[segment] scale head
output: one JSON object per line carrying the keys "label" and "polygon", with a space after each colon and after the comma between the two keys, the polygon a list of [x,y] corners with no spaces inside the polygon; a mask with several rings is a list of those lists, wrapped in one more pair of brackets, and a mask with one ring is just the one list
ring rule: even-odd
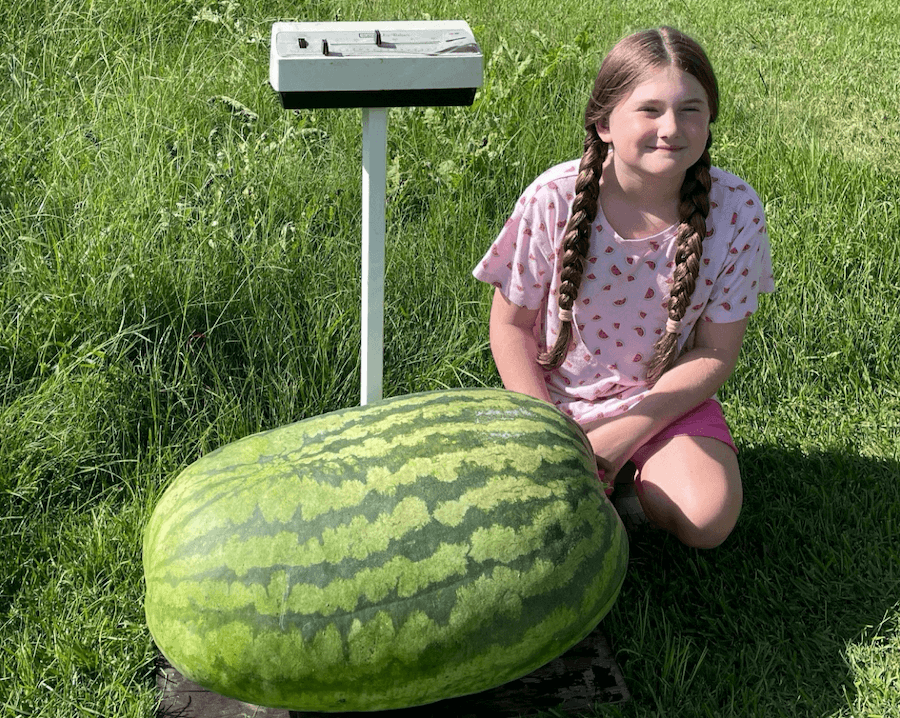
{"label": "scale head", "polygon": [[382,22],[278,22],[273,24],[270,57],[270,81],[286,109],[326,108],[472,105],[476,90],[483,82],[482,53],[467,22],[461,21],[388,21]]}

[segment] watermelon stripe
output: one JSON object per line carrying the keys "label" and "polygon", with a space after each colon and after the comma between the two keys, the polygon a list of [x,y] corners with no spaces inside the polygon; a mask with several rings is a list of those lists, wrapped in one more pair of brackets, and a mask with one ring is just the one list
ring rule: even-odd
{"label": "watermelon stripe", "polygon": [[419,394],[421,400],[396,398],[368,407],[364,415],[354,409],[347,409],[304,420],[304,427],[293,432],[286,426],[278,430],[279,437],[272,437],[273,431],[260,433],[243,441],[263,439],[271,444],[278,454],[288,455],[297,449],[296,435],[300,435],[307,446],[316,443],[325,444],[336,439],[350,438],[355,441],[365,439],[395,427],[425,427],[436,418],[448,429],[447,419],[458,417],[479,421],[478,417],[500,417],[508,421],[519,417],[544,414],[558,420],[554,409],[548,405],[543,412],[540,407],[532,406],[523,411],[518,397],[503,397],[496,394],[492,397],[459,390],[453,397],[437,395],[429,398]]}
{"label": "watermelon stripe", "polygon": [[[398,629],[389,613],[382,609],[362,622],[356,618],[339,637],[335,623],[330,623],[298,649],[298,657],[306,654],[311,660],[286,662],[273,685],[287,682],[302,686],[311,693],[318,689],[334,695],[336,685],[347,684],[346,677],[323,681],[322,676],[336,675],[328,670],[330,666],[345,666],[348,655],[350,665],[361,677],[386,661],[397,661],[408,669],[424,659],[415,649],[425,637],[427,645],[439,645],[448,638],[458,637],[447,628],[439,627],[418,610]],[[477,656],[467,656],[463,664],[445,660],[443,673],[433,678],[434,684],[419,682],[418,690],[425,689],[425,695],[435,687],[454,682],[458,693],[464,693],[473,676],[487,670],[496,670],[497,665],[512,665],[509,680],[528,668],[534,656],[522,648],[521,665],[511,652],[517,646],[529,646],[528,640],[570,632],[573,623],[583,622],[585,614],[565,605],[559,607],[523,635],[517,631],[511,632],[511,642],[495,643],[481,650]],[[274,654],[270,634],[250,635],[243,620],[235,620],[216,627],[205,627],[201,632],[205,640],[228,649],[222,657],[225,665],[232,663],[237,666],[255,657],[264,662]],[[615,599],[614,595],[603,604],[594,608],[579,635],[586,635]],[[497,635],[497,628],[512,625],[511,616],[500,616],[499,624],[481,631],[477,625],[470,632],[476,637]],[[567,643],[548,648],[547,661],[571,644]],[[196,643],[196,637],[181,631],[178,640],[186,644]],[[465,609],[458,608],[453,611],[456,622],[466,619]],[[552,566],[540,565],[535,568],[548,576],[553,572]],[[603,575],[596,574],[593,583],[603,582]],[[489,581],[482,580],[482,599]],[[292,704],[289,697],[281,705]],[[460,670],[461,665],[469,666],[469,670]],[[266,690],[271,706],[271,691]],[[516,609],[515,601],[508,607]],[[299,705],[295,695],[293,705]],[[310,645],[316,649],[310,654]]]}
{"label": "watermelon stripe", "polygon": [[[553,432],[548,429],[547,422],[540,417],[517,417],[514,421],[499,419],[479,424],[473,428],[468,424],[462,428],[449,429],[445,426],[424,425],[417,421],[402,423],[386,419],[382,427],[378,423],[364,427],[377,434],[376,438],[358,439],[350,437],[334,438],[324,442],[307,444],[302,452],[295,452],[290,458],[291,462],[301,458],[305,461],[314,461],[321,457],[327,462],[341,462],[345,456],[356,462],[361,454],[367,459],[378,460],[397,457],[403,447],[415,447],[438,456],[459,443],[471,443],[471,435],[494,439],[508,438],[520,442],[519,446],[525,447],[530,436],[545,441],[552,436],[568,444],[572,441],[573,433],[568,425],[562,424]],[[468,421],[470,417],[462,417]]]}
{"label": "watermelon stripe", "polygon": [[[549,528],[557,522],[571,523],[570,532],[578,531],[576,523],[591,524],[597,508],[587,503],[573,516],[566,502],[557,502],[544,508],[532,523],[515,530],[502,524],[479,529],[472,533],[470,544],[440,545],[436,554],[423,561],[414,562],[404,557],[398,557],[378,566],[355,570],[352,580],[338,579],[323,587],[306,584],[292,584],[284,606],[280,602],[284,588],[271,583],[272,579],[282,580],[283,558],[266,573],[265,566],[252,564],[266,554],[280,557],[289,556],[295,570],[323,563],[337,563],[347,559],[338,553],[342,548],[350,552],[367,533],[378,545],[358,544],[358,560],[372,560],[371,552],[386,552],[389,540],[375,531],[360,530],[357,540],[341,535],[326,537],[326,546],[313,545],[314,539],[306,543],[305,553],[291,552],[296,546],[296,535],[285,531],[275,539],[265,538],[236,545],[234,539],[209,557],[210,565],[221,567],[220,574],[239,578],[252,569],[260,570],[261,580],[248,583],[232,579],[200,578],[198,582],[176,580],[188,567],[192,567],[195,576],[204,576],[202,565],[175,562],[162,574],[153,577],[164,582],[166,573],[172,577],[174,609],[185,609],[193,602],[214,599],[219,610],[238,609],[254,604],[258,615],[280,615],[284,609],[307,615],[331,615],[338,611],[348,613],[358,609],[357,599],[348,604],[346,596],[355,596],[364,605],[381,601],[394,589],[399,597],[410,596],[437,583],[471,572],[479,574],[480,570],[475,564],[483,562],[508,563],[543,547]],[[407,531],[420,528],[428,521],[423,504],[403,506]],[[385,523],[395,522],[397,515],[392,515]],[[407,578],[412,574],[417,578],[414,583]],[[223,555],[232,560],[223,563]]]}
{"label": "watermelon stripe", "polygon": [[[305,466],[304,475],[285,473],[279,492],[303,497],[299,504],[302,521],[311,521],[324,513],[358,507],[372,492],[389,496],[402,486],[414,486],[427,477],[451,484],[463,466],[471,473],[475,467],[485,469],[485,478],[515,472],[523,478],[512,479],[518,486],[510,487],[513,493],[503,494],[510,501],[522,500],[514,491],[525,491],[524,483],[534,484],[533,480],[524,478],[532,476],[546,464],[560,464],[572,456],[571,445],[549,446],[545,443],[526,447],[516,446],[516,450],[499,456],[493,447],[444,453],[439,463],[428,457],[402,462],[398,459],[377,464],[364,473],[364,479],[339,480],[345,475],[354,476],[352,468],[345,472],[337,468],[329,470],[315,465]],[[205,532],[210,533],[248,521],[258,506],[250,497],[259,495],[256,476],[241,477],[240,482],[229,483],[226,476],[215,474],[209,491],[197,496],[194,504],[183,503],[170,511],[169,529],[174,540],[179,541],[194,514],[203,516]],[[439,520],[450,525],[464,514],[467,505],[482,506],[485,497],[493,492],[480,487],[440,508]],[[265,522],[286,523],[291,519],[298,505],[295,501],[259,501]],[[212,519],[201,511],[211,502],[217,502],[222,508]],[[309,475],[320,470],[319,476],[333,476],[340,483],[328,484]],[[271,482],[270,469],[257,477],[265,476]],[[500,500],[499,494],[491,499],[495,506]],[[393,471],[389,466],[395,462],[401,467]],[[174,494],[173,502],[183,498]],[[573,472],[580,476],[583,468]],[[395,457],[402,456],[403,452],[398,451]]]}
{"label": "watermelon stripe", "polygon": [[[569,588],[576,570],[596,546],[587,530],[587,537],[559,564],[543,562],[522,573],[518,580],[506,575],[507,567],[496,566],[488,579],[469,562],[487,561],[500,562],[500,558],[489,553],[492,544],[497,544],[497,537],[511,538],[504,527],[493,527],[473,534],[473,544],[441,544],[436,553],[427,560],[414,563],[402,556],[394,557],[383,565],[358,571],[352,579],[338,579],[322,587],[299,582],[285,588],[283,570],[274,570],[267,585],[207,579],[196,582],[183,581],[164,596],[172,611],[181,612],[195,604],[212,601],[221,615],[233,610],[240,611],[250,610],[259,616],[283,616],[287,611],[305,622],[337,613],[345,614],[360,610],[359,604],[376,604],[395,590],[398,597],[410,596],[427,589],[432,585],[470,572],[480,577],[474,582],[466,583],[457,588],[457,605],[483,605],[484,601],[505,601],[518,608],[522,599],[537,594],[537,585],[542,593],[564,587]],[[506,558],[508,562],[540,547],[546,526],[569,509],[562,502],[542,512],[537,523],[520,530],[519,537],[528,546],[515,553],[508,551]],[[599,516],[596,505],[584,501],[575,513],[576,522],[596,530]],[[509,588],[508,582],[530,586],[533,593],[521,593],[518,588]],[[552,569],[553,584],[541,579],[540,572]],[[501,554],[504,548],[494,545]]]}
{"label": "watermelon stripe", "polygon": [[[548,423],[540,416],[528,417],[517,417],[512,421],[505,419],[494,419],[489,423],[479,424],[476,430],[467,425],[462,428],[423,425],[417,420],[405,423],[388,417],[382,425],[376,422],[366,422],[361,426],[378,437],[360,440],[346,437],[328,437],[321,442],[303,441],[301,436],[291,436],[292,430],[299,434],[305,422],[282,428],[281,439],[276,442],[271,431],[236,442],[203,458],[203,469],[196,471],[198,480],[214,475],[225,476],[236,473],[245,478],[258,464],[261,471],[270,472],[279,463],[286,467],[293,467],[298,460],[313,461],[318,457],[323,458],[326,466],[341,459],[342,451],[350,454],[351,465],[357,462],[361,454],[370,458],[384,459],[392,454],[401,455],[400,448],[422,444],[432,447],[433,455],[441,455],[452,442],[468,440],[470,432],[491,437],[513,437],[517,444],[533,438],[547,441]],[[552,433],[566,444],[571,442],[575,432],[562,414],[558,414]],[[251,461],[245,460],[248,454],[257,457]],[[427,443],[429,437],[436,437],[438,441]],[[295,447],[291,450],[283,449],[284,445]],[[185,482],[191,477],[188,470]]]}
{"label": "watermelon stripe", "polygon": [[[388,550],[388,537],[395,541],[403,540],[411,532],[427,525],[433,518],[447,526],[459,526],[466,514],[473,510],[485,513],[495,510],[500,504],[523,503],[529,500],[564,496],[571,490],[561,482],[549,482],[544,487],[519,477],[507,477],[496,482],[494,492],[483,486],[466,492],[460,498],[438,503],[431,512],[420,497],[406,497],[399,501],[392,511],[379,513],[374,521],[368,521],[361,515],[355,516],[349,523],[325,529],[299,547],[297,543],[297,527],[267,521],[268,531],[263,531],[251,524],[246,531],[234,531],[222,537],[218,531],[203,536],[207,540],[192,542],[167,560],[164,567],[155,567],[154,571],[161,578],[167,575],[182,576],[188,569],[196,576],[202,576],[211,571],[226,568],[241,578],[251,568],[258,569],[281,563],[287,556],[296,567],[312,566],[324,563],[337,563],[352,558],[367,561],[372,553]],[[269,555],[281,558],[268,564],[264,558]],[[482,526],[486,518],[479,515]]]}
{"label": "watermelon stripe", "polygon": [[[321,459],[325,468],[333,465],[354,466],[362,455],[369,461],[399,460],[407,447],[423,447],[433,455],[442,455],[456,443],[471,443],[469,435],[473,433],[486,437],[515,437],[515,441],[525,441],[532,436],[546,441],[548,434],[547,422],[539,417],[518,417],[512,421],[508,419],[496,419],[488,423],[479,424],[474,430],[468,423],[459,429],[442,425],[424,424],[419,416],[407,423],[387,416],[383,422],[367,422],[359,427],[360,436],[346,433],[339,437],[326,437],[323,441],[309,442],[292,452],[285,452],[287,462],[294,463],[300,460],[315,463]],[[555,435],[568,444],[572,439],[572,433],[567,425],[562,424]],[[238,466],[239,471],[246,470]]]}
{"label": "watermelon stripe", "polygon": [[[353,580],[339,579],[324,586],[301,584],[291,585],[289,596],[283,595],[283,586],[271,582],[282,580],[283,561],[266,572],[263,567],[251,567],[248,562],[256,552],[260,555],[290,556],[295,571],[326,560],[321,550],[306,556],[293,556],[279,544],[296,542],[296,536],[284,531],[270,546],[259,540],[241,549],[244,561],[232,561],[227,570],[221,569],[218,577],[201,578],[197,581],[175,581],[186,566],[175,564],[165,573],[172,577],[173,591],[169,600],[178,602],[173,608],[182,609],[198,601],[214,600],[221,610],[254,605],[259,615],[280,615],[284,608],[298,613],[328,615],[338,611],[349,612],[384,599],[391,591],[396,591],[398,597],[405,597],[456,576],[480,572],[479,562],[508,563],[543,547],[549,529],[555,523],[572,519],[569,532],[577,532],[576,519],[583,522],[584,516],[570,514],[566,503],[560,502],[545,508],[533,523],[516,531],[502,524],[479,529],[473,533],[470,544],[440,545],[436,554],[423,561],[414,562],[404,557],[396,558],[385,564],[362,569],[354,567]],[[240,582],[231,576],[244,576],[250,568],[256,568],[258,579],[250,582]],[[229,543],[223,553],[237,553],[238,548]],[[384,552],[388,546],[384,539],[375,550]],[[349,595],[356,595],[359,602],[346,603]],[[408,575],[416,575],[416,583],[409,583]],[[222,566],[221,558],[213,555],[212,560]],[[338,549],[342,543],[338,537],[333,546]],[[596,507],[588,505],[588,512],[596,512]],[[157,581],[165,581],[164,575],[156,575]],[[193,575],[204,576],[198,568]],[[361,558],[371,561],[372,557],[367,554]]]}
{"label": "watermelon stripe", "polygon": [[553,428],[568,434],[581,431],[576,424],[549,405],[526,404],[517,396],[503,396],[501,392],[468,392],[462,390],[453,392],[437,392],[433,398],[409,399],[392,399],[368,407],[365,415],[354,409],[343,410],[305,420],[297,424],[258,434],[229,445],[229,456],[239,453],[244,453],[244,460],[230,461],[214,452],[203,459],[215,470],[226,470],[232,467],[245,467],[259,456],[259,442],[271,449],[271,453],[283,456],[293,456],[297,451],[306,456],[311,455],[310,449],[318,444],[327,448],[335,439],[356,442],[386,433],[398,436],[427,429],[438,418],[439,430],[448,431],[457,428],[447,420],[455,417],[464,419],[478,425],[488,421],[500,421],[510,425],[525,418],[536,418],[544,423],[544,429]]}
{"label": "watermelon stripe", "polygon": [[[426,504],[421,498],[408,497],[397,504],[392,512],[381,514],[373,523],[360,516],[354,517],[349,523],[323,532],[321,536],[308,539],[304,544],[298,545],[296,530],[281,530],[273,534],[246,536],[239,534],[229,535],[225,540],[211,541],[210,550],[203,552],[184,552],[168,561],[159,575],[183,576],[188,569],[196,576],[215,569],[226,569],[238,577],[244,577],[250,569],[264,568],[271,565],[282,565],[287,557],[295,567],[304,567],[327,563],[338,563],[348,558],[365,559],[373,552],[386,551],[391,539],[398,540],[431,521]],[[280,557],[270,564],[263,559],[267,556]]]}
{"label": "watermelon stripe", "polygon": [[[246,517],[255,507],[249,497],[239,493],[230,501],[221,503],[236,513],[240,510],[244,523],[243,530],[235,530],[227,520],[220,523],[208,521],[203,524],[204,531],[194,542],[185,543],[183,538],[179,552],[170,556],[169,561],[189,562],[198,570],[205,570],[203,566],[216,566],[221,553],[253,555],[257,548],[240,548],[242,542],[251,542],[254,536],[274,538],[284,531],[296,532],[299,521],[305,521],[307,516],[287,522],[283,521],[289,511],[280,516],[269,510],[258,519],[270,528],[266,532]],[[565,496],[570,493],[572,484],[560,480],[537,484],[523,475],[504,475],[487,472],[481,485],[466,491],[459,497],[437,502],[427,510],[438,521],[449,526],[458,526],[469,511],[476,510],[486,514],[506,504],[527,502],[532,499],[546,499]],[[358,546],[359,534],[371,530],[382,532],[395,524],[396,520],[379,512],[376,521],[367,525],[359,514],[353,518],[354,527],[339,526],[332,528],[322,528],[316,533],[337,533],[339,540]],[[296,490],[286,481],[285,491],[306,497],[314,494],[318,484],[305,482]],[[399,482],[416,495],[422,492],[421,476]],[[359,482],[344,482],[342,486],[351,486],[347,493],[355,496]],[[172,532],[173,539],[183,535],[187,526],[181,524],[179,532]],[[266,505],[280,507],[290,502],[268,501]],[[401,505],[408,500],[402,493],[396,497]],[[488,488],[487,480],[492,474],[498,476]],[[226,539],[222,538],[222,528],[226,529]],[[581,471],[573,470],[571,475],[579,475]],[[230,544],[223,546],[223,540],[228,540]],[[326,487],[330,495],[333,487]],[[286,550],[290,544],[281,544]],[[393,477],[402,476],[401,471]]]}
{"label": "watermelon stripe", "polygon": [[488,486],[484,485],[476,487],[464,492],[459,498],[439,502],[433,512],[434,519],[447,526],[459,526],[469,509],[477,509],[486,512],[491,511],[503,504],[519,503],[534,499],[547,499],[566,495],[569,489],[563,481],[549,481],[542,485],[536,484],[524,475],[499,477]]}
{"label": "watermelon stripe", "polygon": [[[518,397],[494,399],[488,397],[466,400],[466,392],[459,392],[459,397],[439,397],[420,403],[390,400],[376,405],[363,415],[353,410],[345,410],[303,421],[303,445],[298,448],[304,456],[311,456],[313,447],[319,445],[329,452],[334,441],[339,440],[358,445],[360,441],[371,441],[373,437],[409,435],[411,429],[419,431],[433,427],[438,417],[438,430],[453,430],[470,422],[475,425],[496,421],[510,425],[523,419],[538,419],[544,423],[544,429],[555,426],[568,433],[581,430],[574,423],[551,406],[539,407],[535,405],[523,407]],[[271,432],[250,438],[270,441],[277,453],[289,456],[298,449],[296,438],[287,426],[279,430],[279,439],[276,444]],[[298,425],[294,425],[296,433],[302,432]],[[449,420],[464,419],[456,424]]]}

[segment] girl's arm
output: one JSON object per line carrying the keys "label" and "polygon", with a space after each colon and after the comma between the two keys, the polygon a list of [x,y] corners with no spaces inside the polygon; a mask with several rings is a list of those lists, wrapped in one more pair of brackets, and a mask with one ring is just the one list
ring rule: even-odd
{"label": "girl's arm", "polygon": [[512,391],[529,395],[552,403],[544,378],[544,371],[537,361],[537,342],[533,332],[539,310],[531,310],[514,304],[501,293],[499,289],[495,289],[490,315],[489,328],[490,344],[495,363],[505,388]]}
{"label": "girl's arm", "polygon": [[721,388],[734,371],[749,320],[745,319],[736,322],[724,323],[700,322],[697,327],[695,344],[692,350],[685,353],[668,372],[664,374],[637,408],[645,407],[646,412],[653,418],[646,438],[650,438],[676,419],[711,397]]}
{"label": "girl's arm", "polygon": [[673,421],[715,394],[734,371],[748,322],[746,319],[736,322],[720,324],[701,321],[697,326],[695,347],[679,358],[673,367],[667,371],[634,409],[619,416],[594,422],[584,427],[596,453],[610,464],[616,473],[638,448]]}

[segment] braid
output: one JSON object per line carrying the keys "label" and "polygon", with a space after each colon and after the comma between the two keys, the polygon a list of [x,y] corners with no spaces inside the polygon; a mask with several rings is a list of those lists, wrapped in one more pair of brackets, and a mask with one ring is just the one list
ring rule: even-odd
{"label": "braid", "polygon": [[689,306],[699,273],[702,254],[702,242],[707,233],[706,219],[710,209],[709,194],[711,186],[709,147],[712,139],[710,134],[706,149],[700,159],[688,170],[681,188],[679,210],[680,224],[676,237],[675,267],[668,305],[668,321],[666,330],[655,346],[653,356],[648,364],[648,378],[653,384],[672,366],[677,358],[677,346],[680,333],[680,324]]}
{"label": "braid", "polygon": [[560,328],[558,337],[552,349],[538,356],[538,361],[545,369],[555,369],[563,362],[571,339],[573,318],[571,313],[580,288],[584,266],[589,252],[592,225],[597,213],[601,172],[608,152],[608,145],[601,140],[594,125],[589,124],[584,143],[584,150],[575,187],[576,192],[562,245],[563,253],[558,302],[560,313]]}

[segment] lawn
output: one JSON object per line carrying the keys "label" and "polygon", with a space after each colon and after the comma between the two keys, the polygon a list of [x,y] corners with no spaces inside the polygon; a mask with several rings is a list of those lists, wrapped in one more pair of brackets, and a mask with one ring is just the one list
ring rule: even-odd
{"label": "lawn", "polygon": [[597,706],[593,716],[808,716],[818,718],[900,716],[900,116],[900,10],[894,1],[639,0],[606,4],[419,0],[414,7],[386,0],[62,0],[0,3],[0,716],[152,717],[154,646],[142,616],[141,530],[167,481],[203,452],[252,432],[359,402],[360,112],[356,110],[283,111],[268,84],[269,29],[276,20],[466,19],[485,55],[485,81],[472,108],[392,109],[389,122],[384,394],[499,383],[486,340],[489,291],[469,274],[526,186],[545,167],[580,154],[582,113],[600,58],[617,38],[642,26],[673,24],[701,40],[716,66],[723,98],[712,162],[749,180],[766,204],[778,287],[752,319],[739,367],[720,394],[740,451],[746,498],[738,529],[719,550],[697,552],[651,530],[635,535],[626,586],[605,623],[634,700],[623,708]]}

